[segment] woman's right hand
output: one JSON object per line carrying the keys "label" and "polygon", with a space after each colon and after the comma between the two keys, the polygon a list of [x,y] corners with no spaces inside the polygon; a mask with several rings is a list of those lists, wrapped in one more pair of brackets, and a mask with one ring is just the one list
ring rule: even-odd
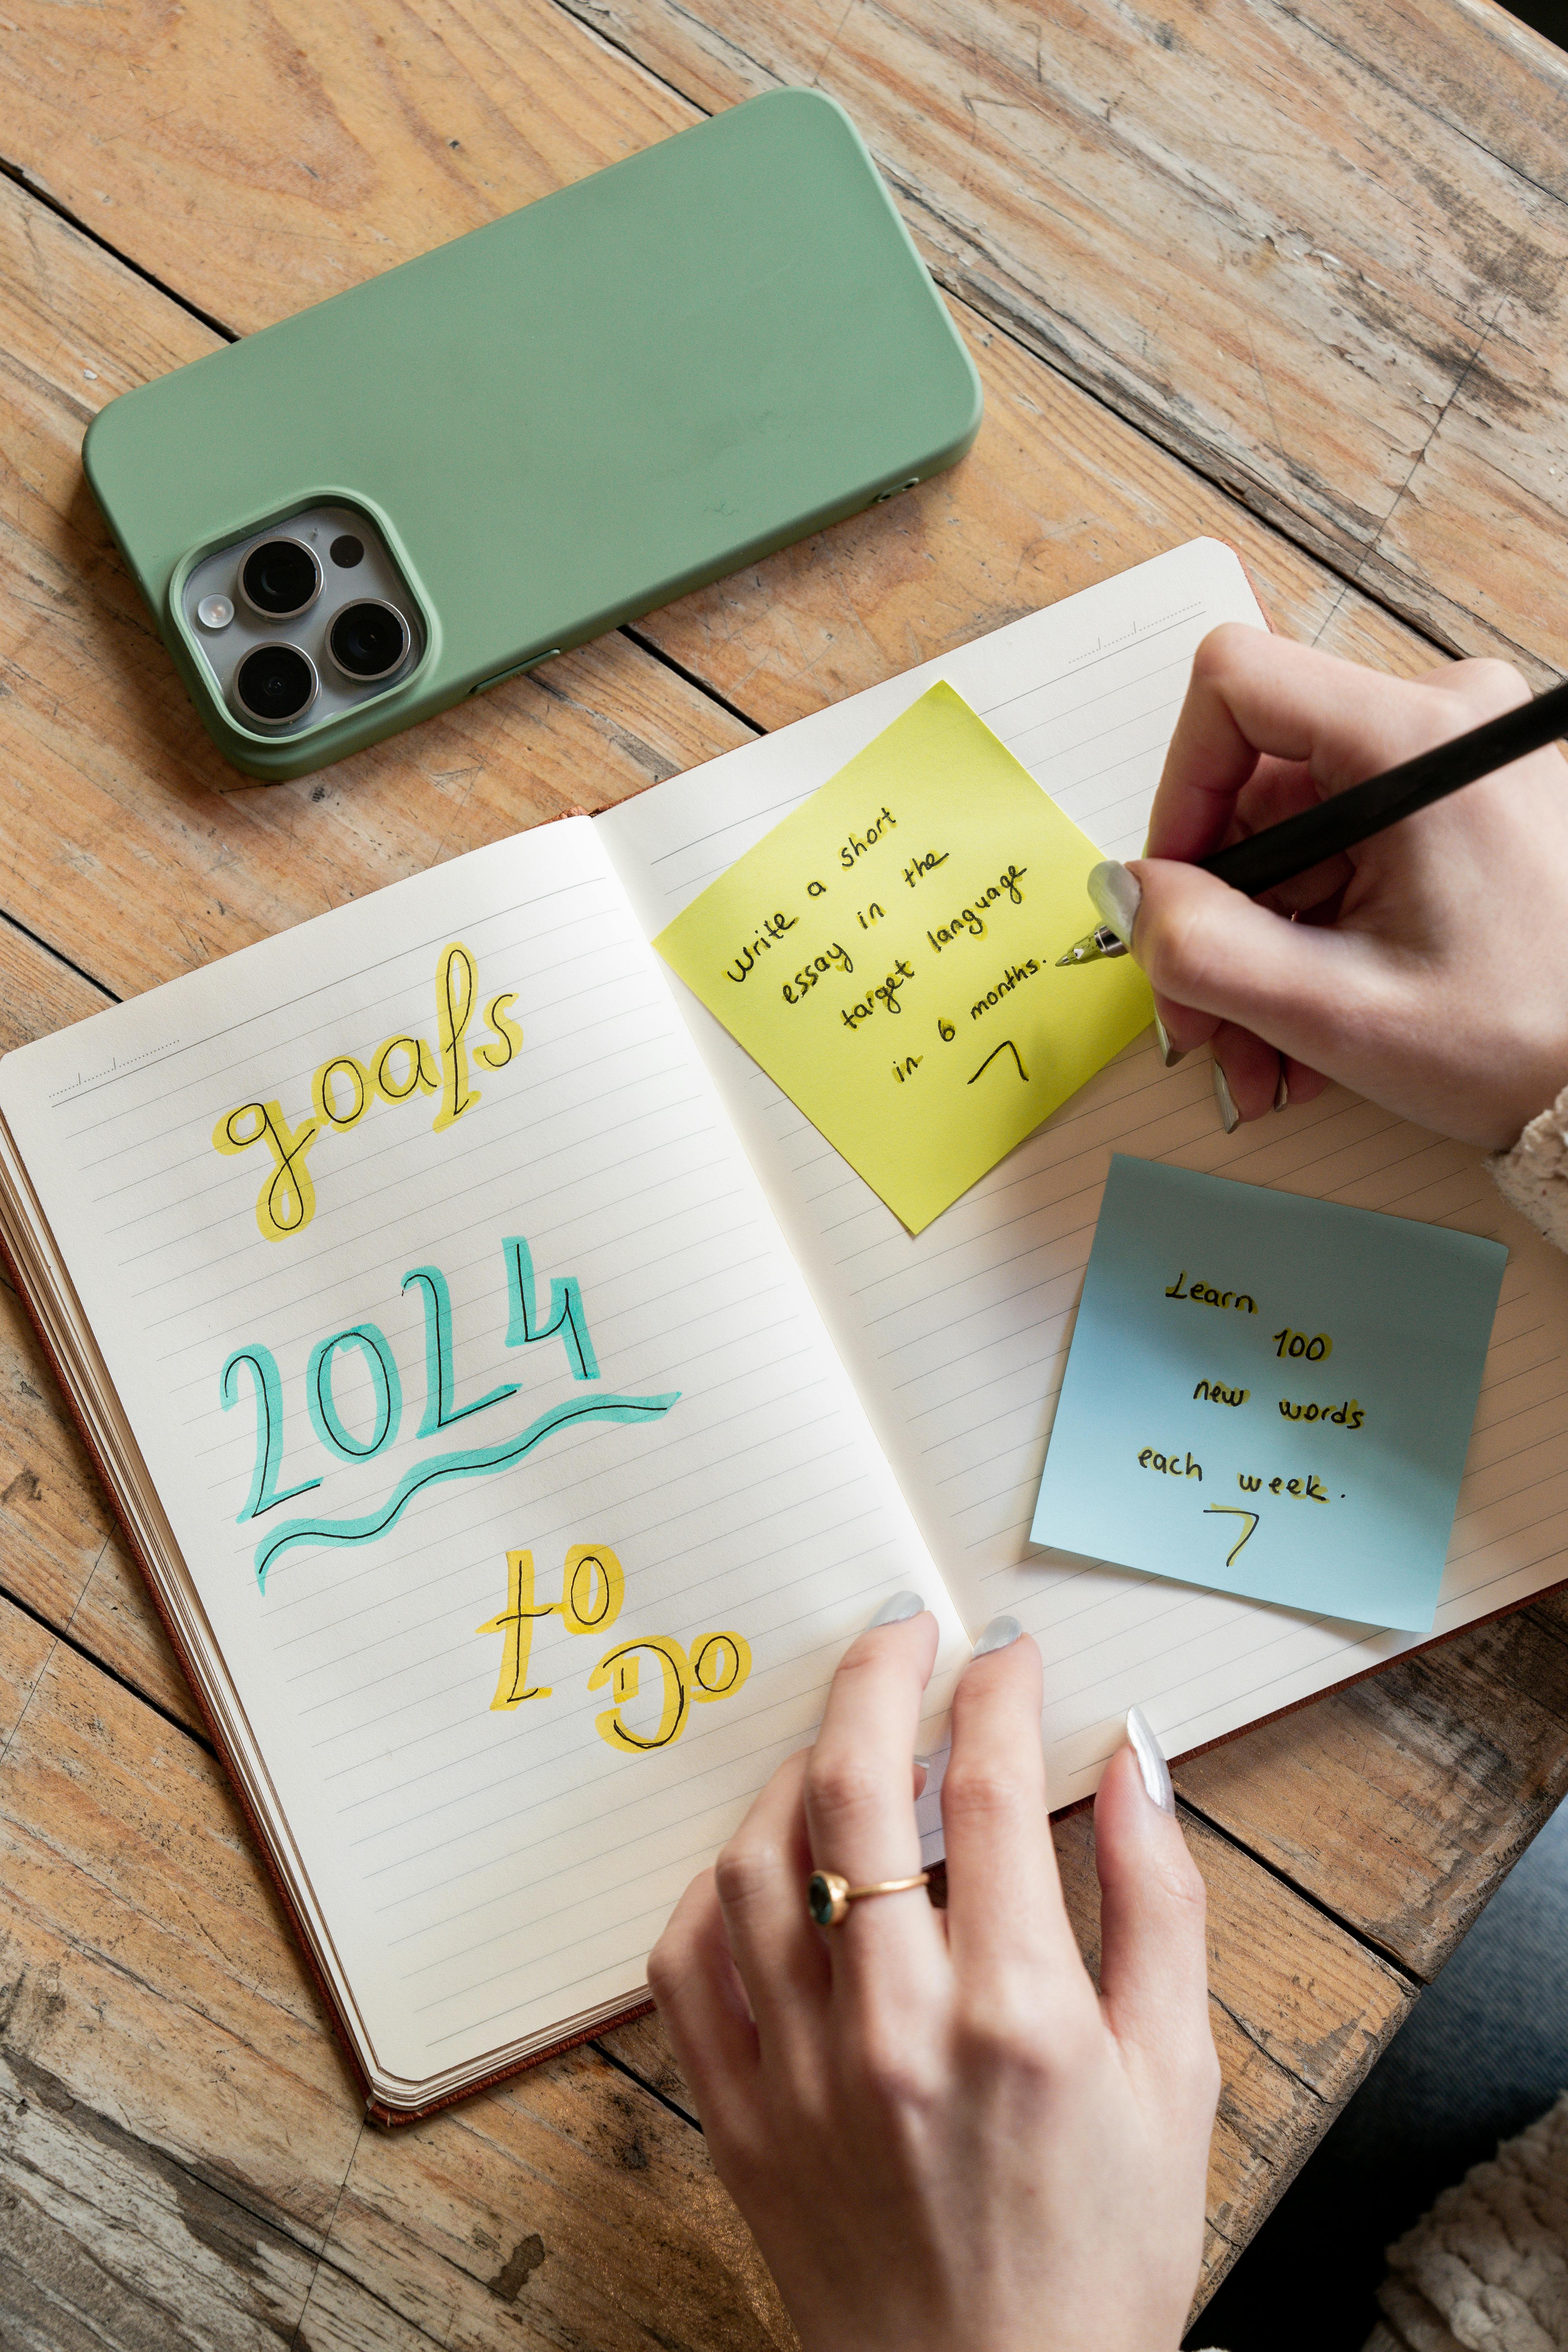
{"label": "woman's right hand", "polygon": [[1244,1118],[1272,1107],[1283,1060],[1291,1099],[1307,1100],[1331,1078],[1425,1127],[1500,1150],[1568,1084],[1568,765],[1554,744],[1458,792],[1254,903],[1187,862],[1473,728],[1529,698],[1524,679],[1503,662],[1458,661],[1409,682],[1382,675],[1253,628],[1228,624],[1201,645],[1152,811],[1147,856],[1131,864],[1143,894],[1131,941],[1174,1049],[1210,1044]]}

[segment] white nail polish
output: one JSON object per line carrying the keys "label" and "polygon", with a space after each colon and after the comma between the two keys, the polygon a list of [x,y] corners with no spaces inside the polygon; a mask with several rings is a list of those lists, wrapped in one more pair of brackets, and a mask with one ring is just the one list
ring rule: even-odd
{"label": "white nail polish", "polygon": [[1184,1057],[1187,1049],[1178,1049],[1173,1046],[1163,1021],[1157,1013],[1152,1016],[1158,1048],[1163,1066],[1167,1068],[1174,1067]]}
{"label": "white nail polish", "polygon": [[1133,929],[1141,904],[1141,886],[1137,878],[1119,861],[1103,861],[1092,869],[1086,883],[1089,899],[1104,922],[1131,948]]}
{"label": "white nail polish", "polygon": [[1289,1093],[1285,1063],[1281,1056],[1279,1078],[1272,1107],[1276,1113],[1283,1111],[1289,1105]]}
{"label": "white nail polish", "polygon": [[916,1753],[912,1759],[914,1766],[917,1769],[929,1772],[931,1759],[928,1754]]}
{"label": "white nail polish", "polygon": [[1009,1646],[1020,1637],[1023,1629],[1018,1620],[1011,1614],[1002,1613],[993,1618],[984,1629],[973,1647],[973,1655],[977,1658]]}
{"label": "white nail polish", "polygon": [[921,1612],[925,1605],[921,1594],[907,1590],[896,1593],[883,1603],[868,1622],[868,1630],[907,1621]]}
{"label": "white nail polish", "polygon": [[1215,1100],[1224,1130],[1226,1136],[1233,1132],[1239,1123],[1239,1115],[1222,1066],[1215,1060],[1213,1065],[1213,1087]]}
{"label": "white nail polish", "polygon": [[1141,1707],[1134,1706],[1129,1710],[1126,1720],[1127,1741],[1136,1756],[1143,1785],[1150,1801],[1173,1819],[1175,1812],[1174,1794],[1167,1763],[1160,1743]]}

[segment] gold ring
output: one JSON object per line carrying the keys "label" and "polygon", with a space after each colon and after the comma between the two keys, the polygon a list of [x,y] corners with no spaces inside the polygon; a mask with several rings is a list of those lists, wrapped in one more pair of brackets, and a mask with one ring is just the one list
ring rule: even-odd
{"label": "gold ring", "polygon": [[850,1903],[862,1897],[891,1894],[928,1885],[931,1873],[925,1869],[915,1874],[854,1887],[839,1874],[827,1871],[814,1871],[807,1884],[807,1905],[812,1918],[820,1927],[837,1927],[847,1917]]}

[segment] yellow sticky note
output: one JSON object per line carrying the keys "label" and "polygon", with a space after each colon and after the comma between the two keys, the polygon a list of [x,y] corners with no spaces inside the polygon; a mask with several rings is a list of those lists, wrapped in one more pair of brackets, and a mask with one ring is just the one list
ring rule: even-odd
{"label": "yellow sticky note", "polygon": [[654,942],[667,961],[910,1230],[919,1233],[1019,1142],[1150,1022],[1148,983],[1127,959],[1062,969],[1055,960],[1094,923],[1085,879],[1101,856],[949,684],[940,682],[699,897]]}

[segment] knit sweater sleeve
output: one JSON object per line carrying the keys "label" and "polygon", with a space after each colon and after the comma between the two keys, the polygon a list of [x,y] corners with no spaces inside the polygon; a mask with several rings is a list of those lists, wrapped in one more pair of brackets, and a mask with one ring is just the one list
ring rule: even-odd
{"label": "knit sweater sleeve", "polygon": [[1557,1246],[1568,1252],[1568,1089],[1566,1086],[1554,1103],[1526,1126],[1512,1148],[1489,1160],[1490,1171],[1504,1197]]}

